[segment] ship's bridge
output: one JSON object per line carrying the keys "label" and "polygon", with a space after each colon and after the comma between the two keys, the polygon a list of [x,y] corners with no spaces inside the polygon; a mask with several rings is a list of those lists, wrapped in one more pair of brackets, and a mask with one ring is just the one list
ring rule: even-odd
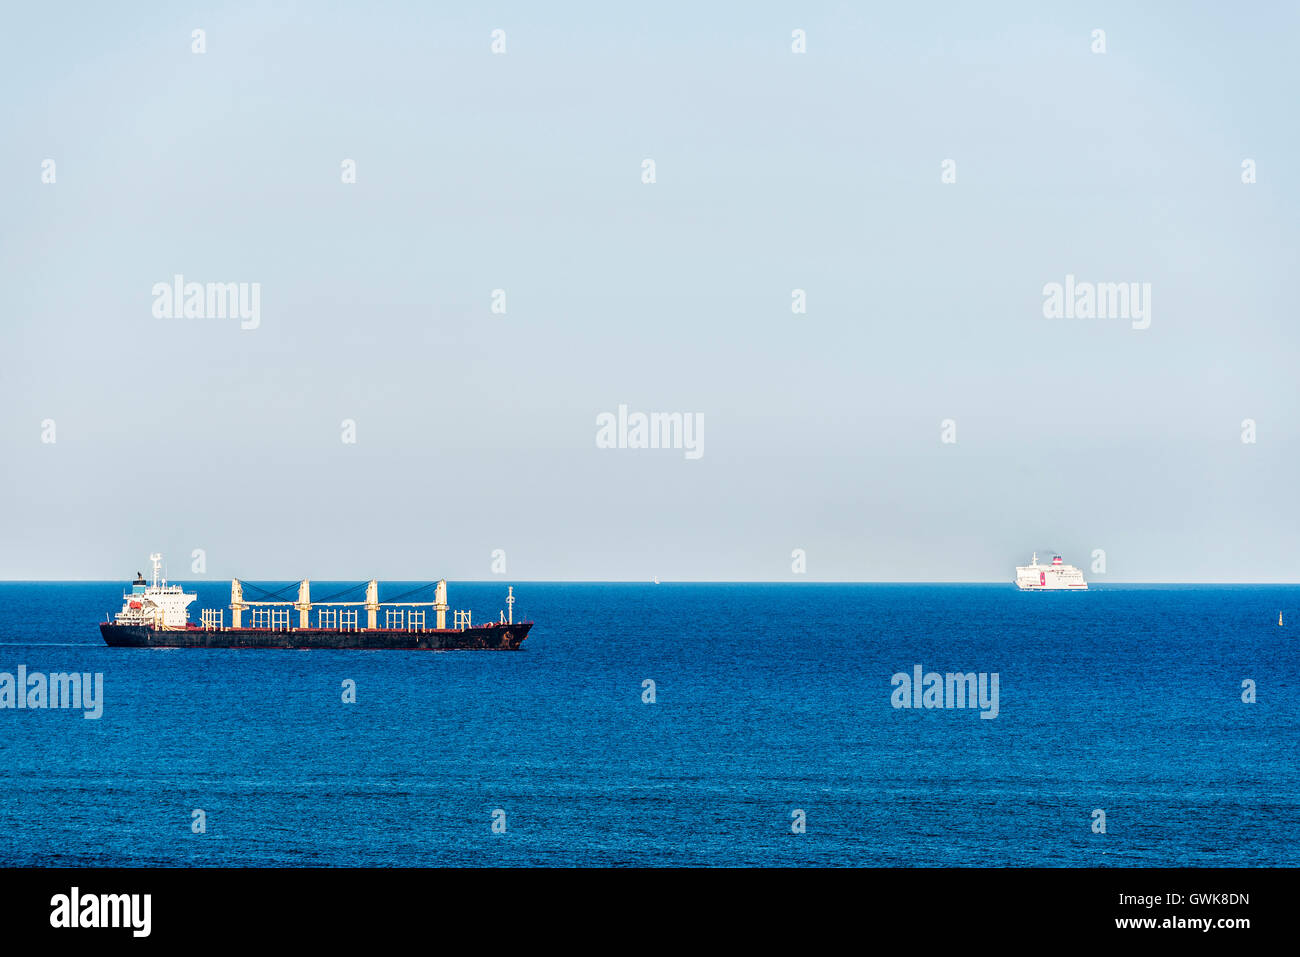
{"label": "ship's bridge", "polygon": [[161,555],[155,554],[150,556],[154,566],[154,576],[152,584],[146,582],[141,573],[137,573],[137,578],[132,584],[130,593],[124,595],[124,606],[115,619],[119,624],[148,625],[158,628],[185,628],[188,622],[187,606],[197,599],[197,594],[186,594],[181,586],[168,584],[159,574]]}

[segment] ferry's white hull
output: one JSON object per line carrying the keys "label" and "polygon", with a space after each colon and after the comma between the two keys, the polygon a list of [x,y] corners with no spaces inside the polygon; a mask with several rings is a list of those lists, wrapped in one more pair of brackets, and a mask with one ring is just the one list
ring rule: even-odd
{"label": "ferry's white hull", "polygon": [[1021,591],[1085,591],[1088,587],[1081,570],[1071,565],[1064,564],[1059,556],[1054,558],[1050,565],[1038,564],[1036,552],[1029,566],[1017,566],[1015,583]]}

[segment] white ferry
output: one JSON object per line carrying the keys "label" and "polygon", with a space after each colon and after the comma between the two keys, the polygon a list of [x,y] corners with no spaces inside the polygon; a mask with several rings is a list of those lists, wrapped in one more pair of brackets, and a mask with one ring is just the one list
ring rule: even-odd
{"label": "white ferry", "polygon": [[1071,565],[1064,564],[1061,556],[1054,556],[1050,565],[1039,565],[1035,551],[1029,565],[1016,567],[1016,584],[1020,590],[1028,591],[1051,590],[1087,590],[1087,584],[1080,569]]}

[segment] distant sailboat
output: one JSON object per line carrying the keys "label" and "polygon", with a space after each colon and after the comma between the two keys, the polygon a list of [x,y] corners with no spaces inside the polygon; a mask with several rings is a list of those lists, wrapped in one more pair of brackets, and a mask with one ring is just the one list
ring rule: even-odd
{"label": "distant sailboat", "polygon": [[1283,627],[1283,615],[1282,611],[1279,611],[1278,622],[1278,627]]}
{"label": "distant sailboat", "polygon": [[653,583],[657,585],[660,583],[658,578],[657,575],[653,578]]}

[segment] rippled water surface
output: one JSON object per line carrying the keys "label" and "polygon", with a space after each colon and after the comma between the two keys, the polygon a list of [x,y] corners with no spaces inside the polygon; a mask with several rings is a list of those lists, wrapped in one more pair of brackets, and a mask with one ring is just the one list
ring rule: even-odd
{"label": "rippled water surface", "polygon": [[[103,672],[104,716],[88,721],[77,711],[0,709],[0,862],[11,864],[357,865],[664,864],[717,865],[1300,865],[1300,589],[1289,586],[1099,586],[1083,594],[1021,594],[1009,585],[630,585],[518,583],[516,615],[538,621],[520,653],[142,650],[105,648],[94,625],[121,605],[122,583],[0,584],[0,672]],[[927,671],[999,673],[999,714],[984,721],[978,709],[895,709],[890,678],[919,664]],[[503,583],[451,583],[451,604],[494,618],[504,601]],[[200,583],[192,613],[229,602],[229,583]],[[1106,834],[1092,833],[1093,809],[1105,809]],[[191,833],[193,810],[206,812],[206,834]],[[1244,679],[1256,682],[1258,702],[1242,703]],[[356,682],[356,704],[341,702],[344,680]],[[791,833],[795,809],[806,813],[806,834]],[[644,680],[655,682],[655,703],[642,703]],[[504,811],[505,833],[491,830],[495,810]]]}

